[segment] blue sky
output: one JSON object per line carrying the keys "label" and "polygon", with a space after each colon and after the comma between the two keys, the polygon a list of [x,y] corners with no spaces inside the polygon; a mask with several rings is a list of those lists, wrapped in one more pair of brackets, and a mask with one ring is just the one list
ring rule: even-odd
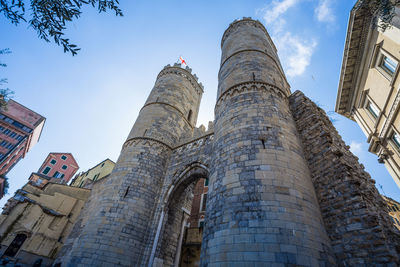
{"label": "blue sky", "polygon": [[[95,9],[85,8],[81,18],[68,25],[67,36],[83,50],[75,57],[63,53],[62,48],[37,38],[36,33],[24,23],[16,27],[0,16],[0,48],[10,48],[12,53],[1,58],[9,67],[1,69],[0,77],[8,77],[8,87],[15,91],[15,100],[45,116],[47,120],[40,141],[24,159],[9,173],[11,193],[0,201],[1,207],[12,193],[26,182],[30,173],[37,170],[49,152],[72,152],[80,166],[80,171],[84,171],[107,158],[116,161],[122,145],[150,91],[159,72],[165,65],[176,62],[179,56],[183,56],[205,87],[198,123],[206,125],[213,118],[220,58],[220,43],[223,32],[234,19],[250,16],[259,20],[266,26],[277,46],[280,57],[293,91],[300,90],[331,114],[334,109],[349,13],[355,1],[323,0],[290,0],[268,1],[263,0],[197,1],[120,1],[125,17],[116,17],[112,14],[99,14]],[[367,152],[366,139],[357,124],[341,116],[332,114],[338,131],[376,181],[383,186],[385,194],[400,201],[400,191],[384,167],[377,162],[376,156]]]}

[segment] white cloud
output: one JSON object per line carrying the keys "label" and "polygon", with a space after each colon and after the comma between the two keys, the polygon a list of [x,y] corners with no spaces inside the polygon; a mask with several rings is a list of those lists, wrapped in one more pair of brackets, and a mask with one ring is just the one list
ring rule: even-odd
{"label": "white cloud", "polygon": [[269,24],[273,22],[283,14],[291,7],[295,5],[300,0],[288,0],[278,1],[274,0],[272,3],[265,8],[264,19],[265,20],[267,24]]}
{"label": "white cloud", "polygon": [[335,21],[335,17],[331,8],[331,0],[320,0],[318,5],[315,10],[315,14],[317,18],[318,21],[322,22],[331,23]]}
{"label": "white cloud", "polygon": [[286,73],[290,77],[298,76],[303,74],[310,63],[312,55],[317,45],[316,41],[309,37],[302,37],[293,34],[286,29],[285,13],[297,4],[302,0],[283,0],[279,1],[275,0],[265,8],[262,11],[264,20],[271,30],[271,36],[278,50],[279,55]]}
{"label": "white cloud", "polygon": [[274,40],[280,55],[286,68],[286,72],[288,76],[292,77],[302,75],[305,71],[307,67],[310,63],[312,55],[317,45],[317,41],[313,40],[309,40],[293,35],[289,32],[279,36],[274,36]]}
{"label": "white cloud", "polygon": [[350,145],[350,150],[351,152],[359,157],[360,157],[361,153],[362,155],[363,144],[355,141],[352,141]]}

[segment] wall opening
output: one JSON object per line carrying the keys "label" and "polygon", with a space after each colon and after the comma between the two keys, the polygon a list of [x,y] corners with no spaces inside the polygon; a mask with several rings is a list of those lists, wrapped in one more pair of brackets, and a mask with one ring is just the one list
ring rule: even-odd
{"label": "wall opening", "polygon": [[188,116],[187,119],[190,123],[192,116],[192,110],[189,110]]}
{"label": "wall opening", "polygon": [[19,233],[21,234],[17,234],[17,235],[6,250],[3,256],[5,256],[14,257],[17,253],[27,238],[27,235],[25,234]]}
{"label": "wall opening", "polygon": [[193,174],[184,178],[182,183],[178,184],[170,195],[167,203],[167,207],[165,211],[165,216],[157,248],[156,257],[165,266],[182,266],[186,267],[193,266],[200,266],[200,257],[204,219],[205,219],[205,211],[208,188],[208,182],[205,182],[209,175],[204,173]]}

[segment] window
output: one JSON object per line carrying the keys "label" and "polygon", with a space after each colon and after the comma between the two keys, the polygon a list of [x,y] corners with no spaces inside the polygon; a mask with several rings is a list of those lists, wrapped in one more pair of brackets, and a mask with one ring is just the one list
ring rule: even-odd
{"label": "window", "polygon": [[391,137],[391,140],[397,148],[398,149],[400,149],[400,135],[395,132],[394,131]]}
{"label": "window", "polygon": [[366,103],[366,108],[375,119],[377,119],[380,113],[380,111],[376,105],[371,101],[368,99]]}
{"label": "window", "polygon": [[14,148],[13,147],[14,145],[10,143],[5,147],[8,149]]}
{"label": "window", "polygon": [[67,165],[63,165],[62,168],[64,170],[66,170],[68,168]]}
{"label": "window", "polygon": [[102,163],[101,166],[102,168],[104,165],[104,163]]}
{"label": "window", "polygon": [[205,179],[204,184],[205,187],[208,186],[208,181],[209,183],[208,179]]}
{"label": "window", "polygon": [[51,167],[47,166],[43,171],[42,173],[46,175],[48,174],[51,169]]}
{"label": "window", "polygon": [[67,158],[67,156],[63,155],[61,157],[62,160],[66,160]]}
{"label": "window", "polygon": [[200,221],[199,222],[199,228],[203,228],[204,226],[204,220]]}
{"label": "window", "polygon": [[204,212],[206,209],[207,194],[202,194],[200,209],[200,212]]}
{"label": "window", "polygon": [[11,243],[4,253],[4,256],[14,257],[17,253],[23,244],[26,239],[27,239],[27,235],[23,234],[17,234],[17,235]]}
{"label": "window", "polygon": [[380,67],[390,75],[392,76],[394,73],[397,67],[397,65],[398,63],[394,60],[390,58],[387,56],[383,55],[381,59],[380,66]]}
{"label": "window", "polygon": [[187,118],[190,123],[192,115],[192,110],[189,110],[188,117]]}
{"label": "window", "polygon": [[4,129],[4,134],[8,135],[11,131],[12,130],[7,129],[5,131]]}
{"label": "window", "polygon": [[395,73],[397,69],[398,65],[398,61],[388,54],[385,50],[381,49],[379,49],[377,53],[375,66],[379,72],[389,80],[391,80]]}
{"label": "window", "polygon": [[56,164],[57,161],[54,159],[53,158],[50,162],[51,165],[52,163],[52,165]]}
{"label": "window", "polygon": [[62,176],[63,174],[57,171],[56,171],[53,176],[55,178],[62,178]]}
{"label": "window", "polygon": [[4,140],[3,139],[0,143],[0,146],[5,147],[6,146],[8,142]]}
{"label": "window", "polygon": [[93,179],[93,181],[96,181],[98,178],[100,174],[101,173],[99,173],[95,175]]}

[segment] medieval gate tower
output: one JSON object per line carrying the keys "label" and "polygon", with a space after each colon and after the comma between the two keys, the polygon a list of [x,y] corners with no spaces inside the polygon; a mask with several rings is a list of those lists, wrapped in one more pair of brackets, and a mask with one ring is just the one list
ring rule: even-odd
{"label": "medieval gate tower", "polygon": [[183,227],[191,202],[191,189],[198,178],[208,178],[210,183],[202,245],[201,266],[283,266],[293,264],[297,266],[338,266],[399,263],[399,237],[384,210],[384,205],[371,179],[345,145],[324,113],[300,92],[292,94],[279,60],[275,46],[262,24],[248,17],[231,24],[222,37],[222,54],[214,124],[210,124],[208,131],[195,127],[203,88],[189,68],[183,69],[179,65],[167,66],[162,70],[123,147],[115,168],[110,177],[94,185],[91,196],[71,234],[67,240],[58,260],[65,266],[177,266]]}

